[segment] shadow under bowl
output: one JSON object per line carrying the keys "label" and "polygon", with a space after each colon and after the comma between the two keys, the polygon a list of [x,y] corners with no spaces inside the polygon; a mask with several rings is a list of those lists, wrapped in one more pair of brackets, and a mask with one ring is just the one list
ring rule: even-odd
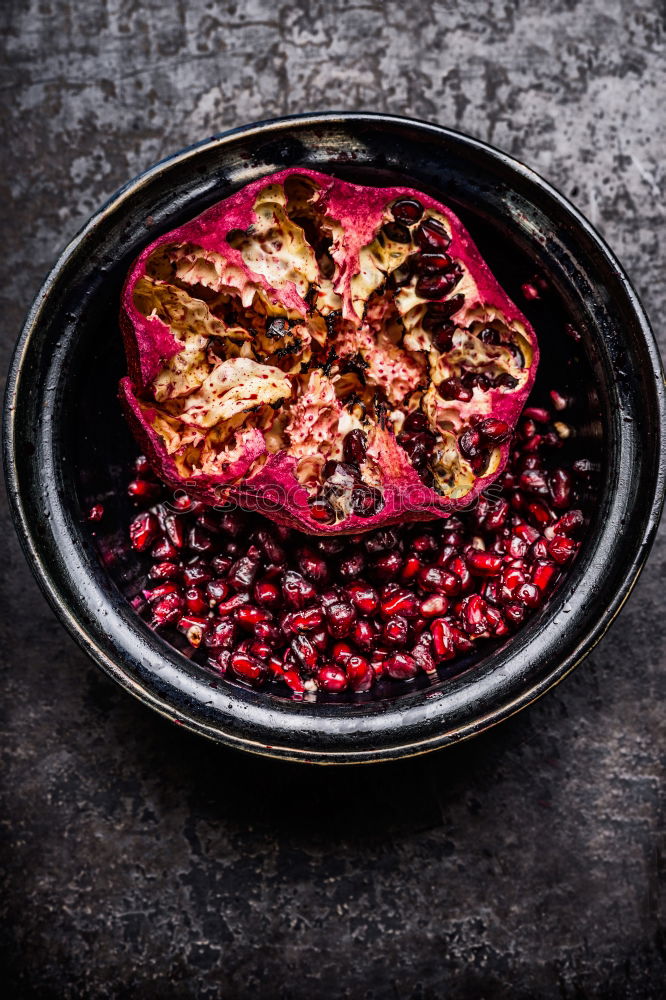
{"label": "shadow under bowl", "polygon": [[[6,394],[4,439],[6,476],[16,527],[33,572],[59,617],[84,649],[113,678],[148,705],[194,731],[241,749],[319,763],[377,761],[433,750],[480,732],[532,702],[571,670],[602,636],[628,595],[645,560],[658,523],[664,493],[664,387],[658,351],[644,313],[619,264],[593,229],[561,195],[522,164],[478,141],[446,129],[394,116],[330,113],[259,123],[213,138],[166,159],[121,189],[92,219],[62,254],[33,305],[14,355]],[[217,678],[170,646],[141,620],[127,599],[139,588],[140,560],[122,544],[131,509],[123,487],[136,449],[120,413],[115,389],[125,367],[117,324],[120,291],[129,264],[145,245],[254,179],[284,167],[303,165],[350,180],[375,185],[405,184],[435,195],[460,215],[501,284],[517,300],[521,284],[536,272],[548,280],[553,293],[525,308],[539,335],[542,355],[536,394],[554,386],[574,393],[576,437],[569,444],[570,457],[592,456],[600,473],[585,541],[573,567],[548,603],[510,639],[480,652],[456,673],[433,684],[395,686],[395,692],[338,703],[299,703],[272,691],[257,691]],[[106,511],[103,525],[95,534],[83,513],[101,499]],[[582,334],[579,345],[563,333],[567,321]]]}

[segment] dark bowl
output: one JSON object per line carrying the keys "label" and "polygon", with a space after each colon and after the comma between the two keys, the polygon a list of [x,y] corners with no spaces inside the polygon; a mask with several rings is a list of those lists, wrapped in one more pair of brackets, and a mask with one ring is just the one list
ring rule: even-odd
{"label": "dark bowl", "polygon": [[[436,126],[397,117],[363,114],[324,114],[262,123],[224,133],[161,162],[116,193],[65,250],[36,299],[16,349],[7,387],[4,438],[8,487],[19,536],[38,582],[70,633],[107,673],[145,703],[192,730],[235,747],[286,758],[320,762],[376,761],[433,750],[478,733],[532,702],[566,675],[601,638],[627,597],[646,558],[658,521],[664,492],[664,386],[658,352],[646,317],[621,267],[593,229],[561,195],[522,164],[476,140]],[[501,282],[515,299],[521,283],[536,270],[546,276],[555,292],[546,306],[535,303],[530,314],[542,341],[541,385],[564,380],[578,398],[576,447],[593,456],[601,471],[589,528],[576,564],[550,601],[516,636],[463,665],[462,671],[433,685],[397,687],[380,697],[339,703],[296,703],[276,693],[255,691],[219,679],[166,644],[137,616],[128,599],[137,588],[137,558],[116,556],[129,511],[120,486],[135,450],[119,411],[114,388],[124,366],[117,325],[120,286],[131,261],[148,241],[180,224],[241,185],[264,174],[291,165],[305,165],[363,183],[411,185],[439,196],[460,214]],[[104,531],[95,537],[81,512],[102,498],[108,510]],[[580,346],[562,334],[567,320],[582,333]]]}

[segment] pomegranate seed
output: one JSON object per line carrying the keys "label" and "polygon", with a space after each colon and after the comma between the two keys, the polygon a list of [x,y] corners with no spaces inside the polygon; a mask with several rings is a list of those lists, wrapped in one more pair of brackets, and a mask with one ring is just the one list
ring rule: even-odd
{"label": "pomegranate seed", "polygon": [[390,552],[377,558],[372,565],[373,573],[380,579],[385,580],[396,579],[401,570],[403,563],[400,555],[394,552]]}
{"label": "pomegranate seed", "polygon": [[252,629],[257,623],[269,620],[269,614],[264,609],[247,604],[245,604],[235,610],[234,617],[238,624],[243,628]]}
{"label": "pomegranate seed", "polygon": [[413,555],[406,558],[400,575],[401,580],[408,582],[418,575],[421,569],[423,564],[418,556]]}
{"label": "pomegranate seed", "polygon": [[232,561],[230,558],[223,556],[216,556],[210,561],[210,566],[213,572],[219,577],[224,576],[232,566]]}
{"label": "pomegranate seed", "polygon": [[433,656],[433,648],[431,638],[428,632],[420,635],[412,650],[411,654],[416,662],[419,668],[427,674],[434,675],[436,670],[436,665]]}
{"label": "pomegranate seed", "polygon": [[157,519],[154,514],[148,512],[140,514],[134,518],[129,527],[130,542],[133,549],[140,552],[146,551],[154,541],[157,535],[159,527]]}
{"label": "pomegranate seed", "polygon": [[286,554],[284,549],[271,533],[268,529],[260,529],[256,534],[256,541],[270,563],[283,564],[286,559]]}
{"label": "pomegranate seed", "polygon": [[178,588],[176,584],[172,582],[165,582],[152,589],[146,589],[142,591],[143,595],[150,604],[154,603],[169,594],[178,592]]}
{"label": "pomegranate seed", "polygon": [[433,649],[438,660],[444,660],[451,659],[455,654],[455,648],[453,640],[453,636],[450,624],[444,618],[438,618],[433,621],[430,626],[430,630],[432,638]]}
{"label": "pomegranate seed", "polygon": [[228,596],[230,589],[225,580],[211,580],[206,584],[205,591],[209,601],[213,604],[218,604]]}
{"label": "pomegranate seed", "polygon": [[180,631],[184,633],[190,645],[196,648],[200,645],[204,636],[210,624],[208,619],[196,616],[187,615],[180,618],[177,626]]}
{"label": "pomegranate seed", "polygon": [[[467,564],[462,556],[456,556],[450,560],[448,568],[450,572],[456,576],[460,582],[458,592],[468,592],[473,586],[473,581]],[[444,593],[450,593],[446,589]]]}
{"label": "pomegranate seed", "polygon": [[313,674],[317,668],[319,659],[318,652],[310,640],[304,635],[298,635],[291,641],[290,648],[294,655],[306,671]]}
{"label": "pomegranate seed", "polygon": [[451,239],[447,230],[443,224],[434,218],[427,218],[421,223],[416,232],[416,240],[420,248],[426,252],[443,252],[447,250],[450,244]]}
{"label": "pomegranate seed", "polygon": [[345,670],[349,685],[355,692],[364,692],[369,690],[372,685],[373,677],[373,671],[367,659],[361,656],[355,654],[349,656],[345,664]]}
{"label": "pomegranate seed", "polygon": [[250,602],[249,594],[245,593],[238,593],[219,603],[217,607],[217,613],[222,616],[233,613],[240,607]]}
{"label": "pomegranate seed", "polygon": [[551,390],[549,394],[554,407],[558,411],[564,411],[569,405],[569,400],[556,390]]}
{"label": "pomegranate seed", "polygon": [[276,625],[271,622],[264,621],[262,622],[257,622],[254,628],[254,633],[257,639],[274,644],[275,645],[281,637],[280,633]]}
{"label": "pomegranate seed", "polygon": [[385,660],[384,667],[384,672],[393,679],[398,680],[407,680],[415,677],[418,672],[418,665],[415,659],[410,655],[403,653],[394,653]]}
{"label": "pomegranate seed", "polygon": [[328,565],[325,559],[311,548],[305,547],[298,552],[298,567],[302,575],[313,583],[323,585],[327,584],[330,577]]}
{"label": "pomegranate seed", "polygon": [[349,658],[354,652],[353,648],[347,641],[338,641],[334,643],[331,652],[331,659],[336,663],[343,666],[345,665]]}
{"label": "pomegranate seed", "polygon": [[547,590],[557,573],[557,568],[551,562],[539,561],[534,566],[531,572],[531,582],[539,588],[542,592]]}
{"label": "pomegranate seed", "polygon": [[317,672],[317,685],[322,690],[331,693],[337,693],[345,689],[347,685],[347,676],[342,669],[334,665],[326,665]]}
{"label": "pomegranate seed", "polygon": [[549,478],[551,496],[553,505],[560,510],[569,506],[573,482],[571,474],[567,471],[563,469],[556,469],[551,474]]}
{"label": "pomegranate seed", "polygon": [[395,220],[405,225],[411,226],[420,220],[423,214],[423,206],[418,200],[410,198],[403,198],[394,202],[391,211]]}
{"label": "pomegranate seed", "polygon": [[505,605],[504,610],[505,617],[510,620],[514,624],[521,624],[525,617],[525,606],[517,603],[510,603]]}
{"label": "pomegranate seed", "polygon": [[358,552],[350,556],[340,562],[338,569],[339,576],[344,580],[351,580],[361,575],[365,567],[365,556],[362,552]]}
{"label": "pomegranate seed", "polygon": [[103,504],[95,504],[89,508],[87,515],[87,519],[89,522],[96,523],[102,520],[105,510]]}
{"label": "pomegranate seed", "polygon": [[316,607],[293,612],[290,617],[291,630],[299,633],[311,631],[318,629],[322,624],[324,620],[324,615],[322,610]]}
{"label": "pomegranate seed", "polygon": [[352,602],[358,611],[365,615],[372,615],[379,609],[379,596],[376,590],[367,584],[356,583],[351,585],[346,589]]}
{"label": "pomegranate seed", "polygon": [[437,616],[446,614],[448,607],[448,599],[441,594],[434,594],[420,601],[419,609],[420,615],[425,618],[432,618]]}
{"label": "pomegranate seed", "polygon": [[527,504],[527,512],[537,526],[544,527],[553,521],[554,517],[548,508],[542,503],[538,501],[533,501]]}
{"label": "pomegranate seed", "polygon": [[148,575],[153,580],[170,580],[177,579],[182,576],[182,568],[179,564],[167,561],[154,564],[149,570]]}
{"label": "pomegranate seed", "polygon": [[261,681],[265,678],[266,670],[266,666],[256,658],[244,652],[237,651],[231,654],[230,662],[230,666],[233,672],[239,677],[252,683],[257,683]]}
{"label": "pomegranate seed", "polygon": [[542,594],[538,587],[531,583],[523,583],[514,591],[514,597],[530,608],[536,608],[542,603]]}
{"label": "pomegranate seed", "polygon": [[289,570],[285,572],[282,581],[282,591],[285,601],[289,606],[298,610],[302,609],[316,597],[316,591],[313,585],[308,581],[299,573],[294,571]]}
{"label": "pomegranate seed", "polygon": [[236,590],[246,590],[250,588],[254,582],[258,571],[259,565],[258,560],[245,555],[239,559],[231,566],[228,576],[228,581],[232,588]]}
{"label": "pomegranate seed", "polygon": [[270,657],[272,648],[271,644],[259,639],[255,639],[250,643],[249,652],[254,656],[262,660],[266,660]]}
{"label": "pomegranate seed", "polygon": [[550,492],[548,482],[544,473],[537,469],[532,470],[527,470],[522,473],[520,477],[520,487],[527,492],[537,495],[549,496]]}
{"label": "pomegranate seed", "polygon": [[208,609],[208,601],[206,600],[202,591],[199,587],[190,587],[185,592],[185,602],[188,610],[191,614],[196,615],[200,614]]}
{"label": "pomegranate seed", "polygon": [[478,575],[485,576],[494,576],[501,572],[503,561],[501,556],[485,551],[473,551],[467,557],[467,562],[472,572]]}
{"label": "pomegranate seed", "polygon": [[155,542],[150,551],[151,558],[158,561],[173,561],[178,555],[178,551],[167,537],[163,536]]}
{"label": "pomegranate seed", "polygon": [[469,635],[478,636],[484,633],[487,629],[487,625],[485,614],[487,607],[486,602],[477,594],[473,594],[463,599],[461,610],[461,614],[464,630]]}
{"label": "pomegranate seed", "polygon": [[387,617],[394,615],[399,615],[408,618],[413,618],[418,616],[418,603],[414,594],[409,591],[399,590],[381,601],[381,612],[382,616]]}
{"label": "pomegranate seed", "polygon": [[153,475],[151,467],[147,457],[143,455],[139,455],[134,462],[134,469],[138,477],[144,477]]}
{"label": "pomegranate seed", "polygon": [[[378,555],[386,552],[390,552],[398,546],[399,538],[394,528],[386,528],[380,529],[364,537],[364,544],[367,552],[371,555]],[[423,415],[417,414],[411,416],[421,416]]]}
{"label": "pomegranate seed", "polygon": [[381,640],[389,646],[394,647],[398,646],[402,647],[407,644],[409,636],[409,625],[407,619],[401,616],[396,615],[387,619],[382,628],[381,635]]}
{"label": "pomegranate seed", "polygon": [[354,625],[351,633],[351,637],[356,645],[360,648],[367,651],[371,650],[377,637],[377,633],[375,629],[367,620],[362,619],[357,621]]}
{"label": "pomegranate seed", "polygon": [[565,536],[555,535],[552,540],[548,543],[548,551],[553,559],[559,564],[563,564],[570,560],[575,553],[577,548],[577,543],[573,540]]}
{"label": "pomegranate seed", "polygon": [[[325,652],[328,648],[329,644],[329,637],[327,631],[322,628],[311,632],[309,637],[315,648],[321,652]],[[298,612],[293,613],[297,619],[300,613]]]}
{"label": "pomegranate seed", "polygon": [[167,594],[152,606],[153,624],[160,625],[172,623],[178,620],[182,614],[184,603],[182,596],[177,592],[173,592]]}
{"label": "pomegranate seed", "polygon": [[343,455],[345,462],[360,464],[365,460],[367,444],[367,438],[363,431],[359,429],[355,429],[347,433],[343,441]]}
{"label": "pomegranate seed", "polygon": [[254,587],[254,597],[257,603],[263,607],[273,610],[281,605],[282,601],[280,590],[276,585],[267,581],[263,580],[256,583]]}
{"label": "pomegranate seed", "polygon": [[204,637],[204,644],[209,648],[214,649],[229,648],[236,634],[236,627],[234,622],[230,618],[216,622]]}
{"label": "pomegranate seed", "polygon": [[567,535],[576,533],[584,525],[584,517],[582,511],[576,509],[572,509],[561,516],[553,527],[554,533]]}
{"label": "pomegranate seed", "polygon": [[153,502],[159,496],[161,489],[160,484],[143,479],[137,479],[130,482],[127,488],[127,492],[130,497],[136,500],[149,504]]}
{"label": "pomegranate seed", "polygon": [[438,549],[438,543],[434,536],[430,534],[425,533],[414,536],[411,541],[410,547],[416,552],[422,555],[435,554]]}
{"label": "pomegranate seed", "polygon": [[333,638],[343,638],[348,635],[353,625],[356,618],[356,613],[352,605],[344,601],[339,601],[329,605],[325,609],[328,630]]}
{"label": "pomegranate seed", "polygon": [[476,430],[484,440],[497,444],[506,440],[510,435],[511,429],[507,423],[501,420],[494,418],[485,418],[476,424]]}

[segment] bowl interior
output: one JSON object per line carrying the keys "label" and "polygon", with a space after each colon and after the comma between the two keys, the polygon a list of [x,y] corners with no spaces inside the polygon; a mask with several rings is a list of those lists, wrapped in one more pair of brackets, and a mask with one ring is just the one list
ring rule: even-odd
{"label": "bowl interior", "polygon": [[[396,119],[323,116],[248,129],[186,151],[149,172],[111,201],[57,266],[51,285],[29,321],[17,393],[23,407],[13,443],[29,551],[61,616],[99,663],[143,699],[206,734],[254,749],[325,759],[361,759],[402,753],[467,735],[536,696],[576,661],[594,631],[606,626],[638,565],[654,520],[659,463],[650,463],[635,420],[641,409],[655,441],[661,417],[655,366],[646,326],[617,266],[561,199],[513,161],[456,134]],[[144,245],[256,177],[293,165],[305,165],[349,180],[374,185],[409,184],[449,204],[460,216],[501,284],[534,322],[543,352],[534,398],[545,400],[552,387],[576,398],[570,418],[579,431],[567,445],[567,459],[581,455],[595,459],[601,473],[598,492],[590,504],[591,526],[575,566],[552,600],[511,639],[459,665],[459,674],[426,687],[396,685],[358,703],[295,705],[278,692],[257,693],[232,682],[212,680],[210,672],[176,652],[142,623],[128,602],[138,590],[142,569],[139,558],[128,551],[123,537],[133,509],[124,490],[137,449],[125,425],[116,398],[116,385],[126,369],[117,324],[120,289],[131,262]],[[540,302],[524,303],[519,287],[538,271],[553,288]],[[97,501],[105,505],[105,522],[92,533],[83,513]],[[579,344],[563,332],[570,322],[583,336]],[[624,543],[625,563],[618,563],[618,531]]]}

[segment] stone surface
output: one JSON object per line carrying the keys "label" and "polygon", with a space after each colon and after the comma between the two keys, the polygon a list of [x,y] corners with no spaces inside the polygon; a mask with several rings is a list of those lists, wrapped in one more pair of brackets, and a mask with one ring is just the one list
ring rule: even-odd
{"label": "stone surface", "polygon": [[[85,659],[55,620],[28,573],[3,507],[3,561],[0,633],[4,677],[2,769],[2,979],[12,998],[237,998],[272,1000],[495,998],[647,998],[660,996],[666,974],[663,838],[665,647],[663,535],[619,622],[581,668],[545,699],[492,733],[454,750],[401,763],[356,769],[312,769],[256,759],[217,748],[177,730],[126,696]],[[217,131],[252,120],[306,110],[369,109],[409,114],[457,127],[515,154],[560,187],[600,229],[626,265],[663,339],[666,142],[663,4],[646,0],[492,0],[488,4],[253,0],[232,4],[187,0],[27,0],[0,6],[3,54],[0,70],[4,272],[0,363],[4,371],[25,310],[60,247],[114,188],[161,156]]]}

